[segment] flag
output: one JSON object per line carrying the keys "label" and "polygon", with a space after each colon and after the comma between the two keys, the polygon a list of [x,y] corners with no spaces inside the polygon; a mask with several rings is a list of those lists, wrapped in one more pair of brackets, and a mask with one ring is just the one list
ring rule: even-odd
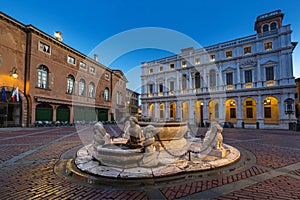
{"label": "flag", "polygon": [[18,87],[14,90],[13,95],[14,97],[17,102],[19,101],[19,94]]}
{"label": "flag", "polygon": [[5,101],[6,93],[5,88],[3,85],[1,92],[1,100],[4,101]]}
{"label": "flag", "polygon": [[14,91],[14,87],[13,87],[10,93],[11,101],[14,102],[14,98],[13,95]]}
{"label": "flag", "polygon": [[19,101],[19,95],[18,86],[14,91],[14,87],[12,90],[12,95],[11,96],[12,102]]}

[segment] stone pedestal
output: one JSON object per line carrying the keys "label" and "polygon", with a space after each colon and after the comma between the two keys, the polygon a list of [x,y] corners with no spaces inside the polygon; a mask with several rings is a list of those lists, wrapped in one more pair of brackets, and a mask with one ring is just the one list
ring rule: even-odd
{"label": "stone pedestal", "polygon": [[225,149],[220,150],[222,149],[212,149],[208,154],[208,155],[213,156],[215,156],[221,158],[225,158],[227,154],[227,150]]}

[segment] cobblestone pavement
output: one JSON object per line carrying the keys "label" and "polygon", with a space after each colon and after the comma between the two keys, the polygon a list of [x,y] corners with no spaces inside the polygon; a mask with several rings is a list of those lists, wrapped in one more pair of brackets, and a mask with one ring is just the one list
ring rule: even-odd
{"label": "cobblestone pavement", "polygon": [[[286,130],[229,129],[224,129],[223,135],[225,143],[252,152],[255,158],[253,163],[248,168],[210,176],[199,177],[187,180],[146,187],[126,187],[126,184],[122,189],[111,187],[96,187],[90,184],[72,181],[57,175],[54,171],[54,167],[65,151],[82,146],[82,141],[92,141],[92,132],[90,128],[84,128],[80,130],[73,128],[46,128],[16,128],[0,129],[0,199],[216,199],[220,200],[227,199],[300,199],[300,133]],[[204,134],[207,129],[201,128],[197,134]]]}

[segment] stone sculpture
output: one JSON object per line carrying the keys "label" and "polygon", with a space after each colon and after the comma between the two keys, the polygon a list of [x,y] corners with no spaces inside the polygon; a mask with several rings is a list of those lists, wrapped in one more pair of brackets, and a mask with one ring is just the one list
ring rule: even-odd
{"label": "stone sculpture", "polygon": [[110,144],[111,143],[111,139],[110,136],[106,131],[102,123],[101,122],[97,122],[94,126],[93,130],[94,134],[93,141],[93,146],[97,151],[97,147],[101,147],[106,144]]}
{"label": "stone sculpture", "polygon": [[135,117],[131,117],[129,118],[130,126],[131,127],[127,128],[127,133],[126,131],[125,135],[129,135],[129,138],[126,144],[127,147],[134,149],[138,148],[142,148],[143,146],[143,142],[145,141],[145,137],[140,126],[139,127],[138,121]]}

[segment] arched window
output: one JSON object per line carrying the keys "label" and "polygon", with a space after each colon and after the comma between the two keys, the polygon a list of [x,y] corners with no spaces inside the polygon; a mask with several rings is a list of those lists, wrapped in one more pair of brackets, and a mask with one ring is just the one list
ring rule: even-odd
{"label": "arched window", "polygon": [[195,86],[197,93],[198,91],[199,93],[201,84],[200,79],[200,73],[198,72],[196,73],[195,74]]}
{"label": "arched window", "polygon": [[173,101],[172,103],[170,103],[169,107],[170,115],[169,113],[170,117],[170,120],[175,120],[176,118],[176,105]]}
{"label": "arched window", "polygon": [[104,93],[104,101],[109,101],[109,89],[107,88],[105,88]]}
{"label": "arched window", "polygon": [[270,25],[266,24],[264,25],[263,26],[263,32],[265,32],[269,31],[269,26]]}
{"label": "arched window", "polygon": [[277,29],[277,23],[276,22],[272,22],[270,25],[270,30],[274,30]]}
{"label": "arched window", "polygon": [[48,68],[44,65],[40,65],[38,68],[38,75],[37,73],[38,79],[38,87],[41,88],[48,89],[48,81],[49,77],[48,79],[49,72]]}
{"label": "arched window", "polygon": [[74,94],[74,87],[75,79],[73,75],[69,75],[67,78],[67,93],[70,94]]}
{"label": "arched window", "polygon": [[85,94],[85,80],[84,79],[80,79],[79,84],[79,96],[84,96]]}
{"label": "arched window", "polygon": [[95,98],[95,86],[93,82],[92,81],[89,85],[89,89],[88,87],[89,90],[88,97],[93,98]]}
{"label": "arched window", "polygon": [[164,103],[160,104],[160,120],[163,120],[164,118],[164,104],[162,104]]}

